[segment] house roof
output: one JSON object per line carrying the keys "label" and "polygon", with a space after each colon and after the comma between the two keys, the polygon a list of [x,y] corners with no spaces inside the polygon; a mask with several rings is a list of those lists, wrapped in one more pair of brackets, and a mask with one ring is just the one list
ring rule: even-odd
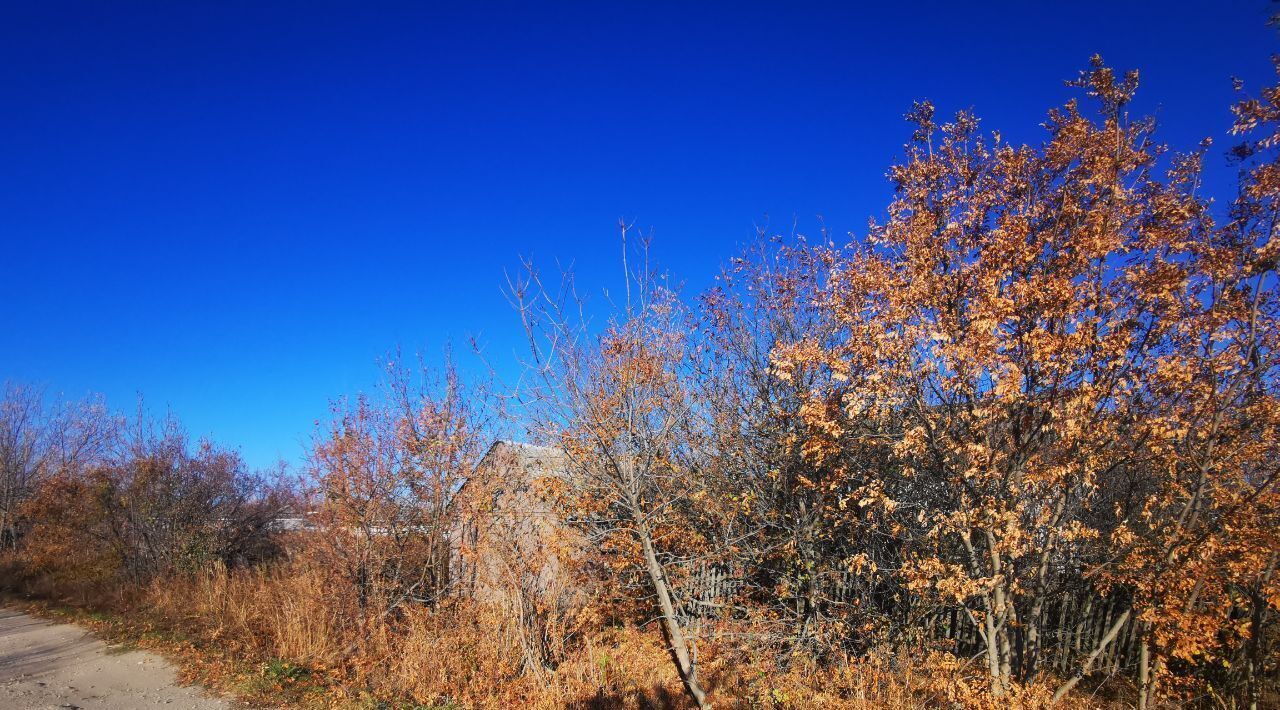
{"label": "house roof", "polygon": [[[526,487],[538,478],[550,476],[563,479],[568,475],[564,454],[560,449],[510,440],[499,439],[492,444],[477,465],[477,469],[491,468],[502,471],[503,488],[509,490],[521,489]],[[467,487],[468,481],[459,490],[459,494]]]}

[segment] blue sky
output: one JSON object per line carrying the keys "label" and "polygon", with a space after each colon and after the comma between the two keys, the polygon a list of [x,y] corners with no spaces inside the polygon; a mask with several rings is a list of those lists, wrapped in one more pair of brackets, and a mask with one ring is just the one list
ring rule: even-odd
{"label": "blue sky", "polygon": [[[1207,135],[1226,147],[1232,75],[1254,88],[1274,79],[1268,57],[1280,49],[1265,0],[1211,2],[933,3],[693,3],[489,4],[476,3],[67,2],[0,3],[0,303],[0,379],[37,383],[72,397],[101,391],[115,407],[129,408],[141,393],[152,408],[176,412],[194,433],[239,447],[253,466],[295,460],[332,397],[369,389],[379,378],[378,359],[398,346],[437,358],[451,341],[467,368],[466,341],[474,335],[501,371],[513,373],[520,344],[517,321],[501,292],[504,274],[524,254],[546,264],[574,262],[581,282],[597,290],[618,282],[616,222],[622,216],[655,233],[654,256],[696,293],[761,224],[859,233],[888,200],[887,170],[910,133],[901,118],[914,99],[931,98],[943,114],[968,107],[1013,141],[1038,141],[1045,110],[1072,95],[1063,85],[1098,51],[1111,65],[1143,72],[1137,111],[1157,115],[1165,141],[1186,149]],[[1215,152],[1209,186],[1224,196],[1230,173]]]}

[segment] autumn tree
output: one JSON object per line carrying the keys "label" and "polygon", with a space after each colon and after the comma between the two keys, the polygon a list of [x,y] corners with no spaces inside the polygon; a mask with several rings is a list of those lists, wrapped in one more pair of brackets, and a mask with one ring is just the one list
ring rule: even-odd
{"label": "autumn tree", "polygon": [[[755,242],[724,268],[715,285],[701,297],[696,366],[700,412],[710,433],[707,454],[707,483],[717,498],[731,503],[719,547],[739,571],[749,607],[763,611],[753,615],[756,637],[779,643],[787,653],[805,652],[820,655],[833,650],[858,650],[888,638],[892,625],[885,617],[894,612],[877,575],[854,573],[893,565],[893,546],[876,533],[875,522],[856,505],[867,485],[875,485],[887,461],[884,441],[869,430],[834,425],[826,416],[841,409],[837,401],[815,389],[835,373],[816,354],[835,349],[844,335],[840,326],[820,304],[833,263],[828,234],[816,245],[801,237],[770,237],[761,229]],[[796,355],[786,366],[775,367],[774,354],[786,350]]]}
{"label": "autumn tree", "polygon": [[572,516],[615,564],[614,571],[622,578],[638,575],[659,619],[676,670],[689,696],[702,708],[709,704],[698,666],[698,639],[678,587],[679,572],[706,547],[698,526],[690,523],[709,502],[698,464],[699,441],[688,369],[688,318],[676,293],[648,264],[645,240],[637,251],[628,251],[628,227],[622,226],[625,285],[607,322],[593,327],[568,273],[558,285],[548,289],[531,264],[523,277],[511,282],[511,295],[528,337],[531,354],[520,394],[536,437],[563,451]]}
{"label": "autumn tree", "polygon": [[379,400],[366,396],[335,404],[335,415],[327,431],[322,433],[311,454],[311,473],[318,504],[314,521],[322,553],[356,595],[362,617],[383,618],[407,602],[435,605],[441,601],[449,585],[450,536],[457,523],[456,494],[473,473],[484,451],[484,421],[451,364],[438,373],[423,367],[418,374],[392,362],[384,394]]}
{"label": "autumn tree", "polygon": [[[892,435],[895,464],[884,469],[882,485],[867,485],[854,503],[880,512],[888,533],[905,544],[899,578],[912,595],[959,607],[978,629],[995,697],[1010,693],[1014,679],[1031,680],[1042,670],[1050,604],[1061,607],[1073,593],[1118,595],[1129,606],[1081,657],[1059,697],[1086,674],[1134,613],[1153,620],[1151,594],[1185,599],[1189,589],[1164,591],[1154,572],[1120,580],[1107,571],[1144,569],[1139,557],[1177,574],[1180,583],[1199,577],[1168,556],[1177,548],[1181,560],[1212,553],[1203,532],[1188,536],[1186,524],[1224,526],[1222,518],[1192,513],[1205,504],[1203,480],[1245,476],[1253,486],[1226,485],[1238,502],[1255,501],[1271,479],[1264,454],[1268,419],[1248,408],[1272,406],[1262,384],[1271,373],[1256,362],[1263,350],[1246,344],[1263,333],[1273,295],[1260,295],[1252,248],[1220,249],[1233,230],[1215,231],[1205,203],[1196,195],[1199,154],[1171,157],[1153,139],[1154,123],[1127,116],[1138,75],[1118,76],[1099,61],[1076,82],[1098,109],[1090,116],[1074,101],[1049,114],[1047,141],[1039,147],[1009,145],[998,134],[984,138],[967,112],[939,126],[930,105],[920,103],[909,116],[917,127],[905,161],[890,172],[896,191],[885,222],[874,227],[868,241],[827,257],[837,262],[822,301],[845,335],[834,349],[812,339],[776,350],[775,367],[782,378],[817,367],[826,372],[806,416],[818,432],[808,449],[815,460],[853,431]],[[1215,443],[1228,420],[1262,425],[1234,438],[1230,465]],[[1132,536],[1136,518],[1175,522],[1176,531]],[[1184,448],[1193,441],[1218,453],[1215,459]],[[1167,506],[1142,505],[1146,496]]]}
{"label": "autumn tree", "polygon": [[1167,306],[1163,348],[1149,358],[1136,433],[1142,449],[1133,457],[1141,462],[1127,492],[1142,497],[1110,537],[1112,560],[1097,567],[1101,578],[1132,587],[1141,634],[1139,707],[1150,706],[1171,662],[1207,666],[1226,662],[1231,648],[1248,648],[1245,684],[1252,704],[1258,703],[1257,680],[1253,673],[1263,662],[1258,653],[1262,622],[1278,601],[1274,572],[1279,545],[1280,513],[1275,483],[1280,471],[1280,412],[1276,388],[1280,354],[1280,296],[1277,292],[1276,269],[1280,246],[1275,227],[1280,203],[1280,167],[1275,150],[1280,120],[1276,88],[1268,87],[1259,99],[1243,99],[1235,106],[1233,132],[1246,138],[1231,152],[1240,169],[1239,191],[1220,227],[1204,223],[1171,255],[1148,267],[1143,280],[1159,285]]}

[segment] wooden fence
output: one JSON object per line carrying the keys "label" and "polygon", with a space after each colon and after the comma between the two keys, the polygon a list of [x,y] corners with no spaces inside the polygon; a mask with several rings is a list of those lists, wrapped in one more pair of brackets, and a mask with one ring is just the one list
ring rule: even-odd
{"label": "wooden fence", "polygon": [[[1119,617],[1129,610],[1129,601],[1124,595],[1114,594],[1106,597],[1082,591],[1075,594],[1065,594],[1045,606],[1038,621],[1039,634],[1036,668],[1049,669],[1064,677],[1075,671],[1095,649]],[[729,607],[744,587],[744,580],[726,565],[694,564],[682,575],[679,587],[682,613],[691,618],[721,618],[727,615]],[[917,620],[912,627],[919,630],[918,639],[941,644],[958,656],[976,658],[986,653],[986,647],[974,617],[962,607],[954,606],[936,610]],[[1114,638],[1093,663],[1090,674],[1137,676],[1141,651],[1141,625],[1132,613],[1121,625]],[[822,595],[825,602],[837,608],[865,589],[860,587],[861,578],[854,573],[841,573],[821,581]],[[1259,669],[1258,683],[1263,693],[1273,696],[1280,691],[1280,668]],[[1016,636],[1031,625],[1025,623],[1014,630],[1015,668],[1027,661],[1015,654],[1029,651],[1027,644],[1017,643]]]}

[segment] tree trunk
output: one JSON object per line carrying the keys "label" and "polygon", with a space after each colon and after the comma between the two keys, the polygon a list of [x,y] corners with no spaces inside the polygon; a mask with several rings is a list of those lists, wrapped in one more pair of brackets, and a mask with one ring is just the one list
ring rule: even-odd
{"label": "tree trunk", "polygon": [[1076,684],[1088,674],[1097,658],[1102,654],[1117,635],[1131,614],[1130,610],[1126,610],[1115,620],[1094,649],[1077,670],[1071,679],[1061,685],[1054,694],[1051,703],[1058,703]]}
{"label": "tree trunk", "polygon": [[678,672],[687,692],[700,708],[709,708],[705,691],[701,686],[697,678],[697,667],[670,595],[669,585],[663,569],[657,558],[652,542],[651,536],[646,526],[641,525],[637,531],[641,543],[646,569],[658,600],[664,631],[670,646]]}
{"label": "tree trunk", "polygon": [[11,530],[10,518],[7,508],[0,509],[0,549],[9,548],[16,550],[16,532]]}
{"label": "tree trunk", "polygon": [[1139,657],[1139,693],[1138,706],[1139,710],[1145,710],[1148,706],[1149,697],[1148,693],[1150,685],[1150,649],[1144,634],[1140,642]]}
{"label": "tree trunk", "polygon": [[1000,662],[995,615],[995,606],[989,594],[984,597],[986,601],[986,612],[984,618],[984,629],[983,637],[986,648],[986,653],[991,681],[991,690],[993,697],[1003,697],[1003,689],[1000,674]]}
{"label": "tree trunk", "polygon": [[1262,666],[1261,639],[1263,632],[1264,613],[1266,601],[1256,589],[1250,591],[1251,611],[1251,634],[1246,646],[1246,691],[1249,710],[1258,710],[1260,694],[1258,679],[1258,672]]}
{"label": "tree trunk", "polygon": [[998,698],[1006,695],[1010,687],[1012,649],[1010,643],[1011,622],[1016,621],[1012,600],[1006,592],[1003,579],[1004,567],[994,534],[986,530],[985,535],[991,562],[992,575],[997,580],[994,586],[992,602],[993,606],[992,613],[999,618],[994,626],[990,626],[994,636],[989,642],[989,648],[996,648],[999,654],[998,663],[993,663],[993,668],[998,672],[993,682],[993,690]]}

